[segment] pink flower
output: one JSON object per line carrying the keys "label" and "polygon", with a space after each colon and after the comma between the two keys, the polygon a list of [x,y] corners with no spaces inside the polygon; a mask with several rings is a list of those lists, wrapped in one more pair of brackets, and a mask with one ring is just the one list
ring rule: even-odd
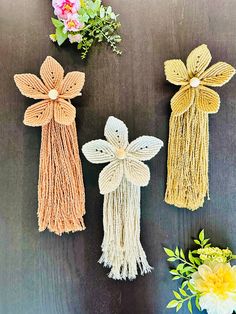
{"label": "pink flower", "polygon": [[78,18],[78,14],[68,14],[67,18],[64,22],[65,27],[64,28],[64,32],[70,31],[75,32],[82,28],[84,25],[84,24],[80,22]]}
{"label": "pink flower", "polygon": [[80,34],[74,34],[76,35],[69,34],[68,36],[70,43],[76,43],[74,42],[78,43],[82,41],[82,35]]}
{"label": "pink flower", "polygon": [[59,17],[58,18],[62,20],[66,20],[69,14],[72,14],[77,13],[80,7],[80,2],[77,0],[54,0],[52,1],[52,5],[54,8],[54,14]]}

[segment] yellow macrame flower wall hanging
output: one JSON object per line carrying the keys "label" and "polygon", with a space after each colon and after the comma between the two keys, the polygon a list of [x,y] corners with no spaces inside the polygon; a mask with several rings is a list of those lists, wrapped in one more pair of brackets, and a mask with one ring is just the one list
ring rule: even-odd
{"label": "yellow macrame flower wall hanging", "polygon": [[70,99],[79,96],[85,80],[85,74],[77,71],[69,72],[64,78],[64,71],[62,67],[56,60],[51,57],[47,57],[40,68],[40,75],[42,80],[33,74],[18,74],[14,76],[15,82],[17,86],[23,95],[35,99],[41,99],[41,101],[31,106],[26,110],[24,118],[24,124],[31,126],[42,126],[42,132],[38,188],[38,215],[39,231],[43,231],[47,228],[51,231],[59,235],[65,232],[76,231],[85,229],[83,218],[85,211],[85,202],[83,178],[81,165],[78,148],[76,126],[75,121],[76,111],[75,107],[71,105]]}
{"label": "yellow macrame flower wall hanging", "polygon": [[168,165],[167,184],[165,197],[165,201],[178,207],[187,208],[191,210],[195,210],[203,206],[205,197],[209,195],[208,168],[209,133],[208,118],[208,114],[217,113],[220,106],[220,98],[217,92],[208,87],[218,87],[223,85],[229,81],[235,73],[235,69],[230,65],[224,62],[219,62],[207,68],[212,59],[210,51],[204,43],[192,51],[188,56],[186,66],[180,59],[169,60],[165,62],[165,72],[167,80],[176,85],[181,86],[179,91],[172,97],[171,102],[172,113],[170,118],[168,152]]}

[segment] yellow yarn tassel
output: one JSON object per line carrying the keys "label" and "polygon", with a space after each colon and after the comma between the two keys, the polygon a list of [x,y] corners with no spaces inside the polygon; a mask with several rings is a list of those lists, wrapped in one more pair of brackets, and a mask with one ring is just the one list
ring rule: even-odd
{"label": "yellow yarn tassel", "polygon": [[223,85],[229,81],[235,73],[235,69],[230,65],[224,62],[218,62],[207,69],[212,57],[210,51],[204,43],[192,51],[187,58],[186,65],[179,59],[167,60],[165,63],[165,74],[168,81],[180,87],[179,91],[171,98],[171,107],[172,111],[170,120],[169,131],[167,184],[165,196],[165,201],[170,204],[180,207],[187,208],[191,210],[195,210],[203,206],[205,197],[209,197],[208,166],[209,144],[208,115],[214,113],[218,112],[220,105],[220,97],[215,91],[208,87],[218,87]]}
{"label": "yellow yarn tassel", "polygon": [[187,208],[191,210],[195,210],[203,206],[204,198],[209,194],[208,179],[208,151],[209,143],[208,120],[208,114],[197,110],[195,104],[190,107],[190,109],[181,116],[177,116],[172,113],[170,120],[170,130],[168,148],[168,160],[167,169],[168,173],[167,180],[167,185],[165,197],[166,202],[175,206]]}

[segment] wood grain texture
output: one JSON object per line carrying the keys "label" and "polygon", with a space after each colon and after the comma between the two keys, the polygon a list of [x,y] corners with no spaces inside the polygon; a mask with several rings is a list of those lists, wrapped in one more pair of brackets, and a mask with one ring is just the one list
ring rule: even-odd
{"label": "wood grain texture", "polygon": [[[10,4],[6,1],[0,2],[0,71],[0,163],[0,314],[162,314],[175,312],[164,308],[178,284],[171,281],[162,245],[173,247],[178,244],[186,249],[191,245],[191,238],[203,227],[216,245],[230,246],[236,251],[235,235],[236,213],[235,207],[236,199],[236,78],[219,90],[222,101],[220,112],[210,117],[210,185],[211,201],[206,201],[204,208],[194,213],[168,205],[163,202],[165,188],[168,129],[170,111],[169,100],[177,89],[165,81],[162,62],[170,58],[185,58],[192,49],[202,43],[207,43],[213,55],[213,61],[227,61],[236,67],[236,0],[207,0],[145,0],[109,0],[115,11],[120,13],[123,53],[120,58],[104,45],[100,45],[93,49],[87,62],[82,62],[76,48],[68,45],[59,48],[48,39],[48,34],[54,30],[49,19],[54,14],[49,0],[16,0]],[[40,65],[47,55],[55,57],[67,71],[80,70],[86,72],[86,82],[82,98],[77,98],[73,102],[77,109],[77,127],[80,145],[102,136],[104,125],[108,116],[113,115],[124,120],[128,125],[131,139],[144,134],[157,136],[164,141],[165,147],[149,164],[152,173],[150,185],[142,190],[142,217],[141,226],[142,242],[150,263],[155,267],[153,272],[132,282],[116,282],[106,277],[107,270],[97,263],[101,253],[100,247],[103,235],[102,222],[102,205],[103,197],[99,194],[97,180],[102,167],[93,165],[82,158],[86,189],[87,211],[85,218],[87,229],[83,232],[59,237],[48,232],[38,233],[37,228],[37,183],[41,132],[40,128],[25,127],[22,123],[24,110],[34,102],[20,95],[13,82],[13,74],[28,72],[38,74]]]}

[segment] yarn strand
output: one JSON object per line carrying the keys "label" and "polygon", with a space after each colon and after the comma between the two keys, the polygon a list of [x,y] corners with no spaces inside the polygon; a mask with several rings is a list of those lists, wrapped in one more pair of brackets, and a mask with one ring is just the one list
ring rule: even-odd
{"label": "yarn strand", "polygon": [[168,173],[167,178],[167,184],[165,196],[165,201],[172,205],[183,208],[187,208],[191,210],[195,210],[203,206],[204,198],[209,195],[208,171],[209,139],[208,113],[197,110],[195,103],[184,114],[177,116],[172,113],[170,120],[170,130],[168,148],[168,158],[167,169]]}
{"label": "yarn strand", "polygon": [[139,269],[142,275],[146,274],[152,270],[152,268],[148,263],[146,256],[140,241],[140,187],[128,182],[126,178],[123,178],[119,187],[114,191],[104,195],[103,215],[104,233],[104,237],[102,245],[102,255],[98,263],[104,264],[105,267],[111,267],[109,277],[116,280],[127,279],[131,280],[136,278]]}
{"label": "yarn strand", "polygon": [[77,135],[75,122],[68,126],[59,124],[52,119],[47,125],[42,126],[42,134],[40,156],[39,176],[38,187],[38,207],[39,231],[43,231],[47,228],[51,231],[59,235],[65,232],[72,232],[84,230],[85,226],[83,220],[83,216],[85,213],[85,200],[83,179],[81,163],[79,153]]}

